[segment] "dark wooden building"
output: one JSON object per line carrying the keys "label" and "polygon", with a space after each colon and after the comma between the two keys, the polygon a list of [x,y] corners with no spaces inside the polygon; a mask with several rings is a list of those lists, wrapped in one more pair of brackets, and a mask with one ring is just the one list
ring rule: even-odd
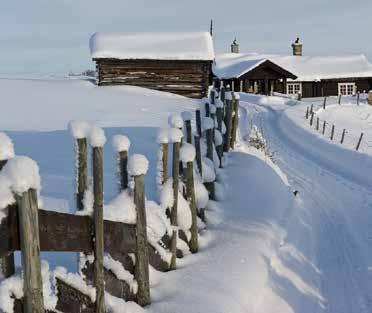
{"label": "dark wooden building", "polygon": [[[233,85],[234,89],[238,91],[267,94],[273,91],[291,95],[301,94],[302,97],[315,97],[345,95],[352,95],[358,92],[362,92],[372,90],[372,66],[368,61],[364,55],[336,56],[319,56],[311,57],[302,55],[303,47],[298,38],[292,45],[293,53],[287,56],[271,55],[245,54],[240,54],[235,40],[231,47],[231,53],[216,56],[216,63],[213,69],[214,74],[219,78]],[[264,71],[266,78],[261,78]],[[279,72],[281,77],[277,76]],[[277,73],[272,72],[276,70]]]}
{"label": "dark wooden building", "polygon": [[97,33],[92,36],[90,43],[92,59],[96,62],[98,77],[98,85],[133,85],[177,94],[193,98],[202,98],[207,96],[209,86],[211,82],[211,70],[214,57],[213,43],[211,35],[205,31],[195,33]]}

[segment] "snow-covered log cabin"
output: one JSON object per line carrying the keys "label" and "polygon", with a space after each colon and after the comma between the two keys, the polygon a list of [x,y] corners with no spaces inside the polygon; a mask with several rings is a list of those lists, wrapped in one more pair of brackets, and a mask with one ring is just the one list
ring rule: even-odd
{"label": "snow-covered log cabin", "polygon": [[[367,91],[372,89],[372,66],[364,55],[334,56],[302,56],[302,43],[298,39],[292,44],[293,54],[287,56],[250,53],[239,53],[236,40],[232,45],[230,53],[216,56],[216,63],[213,69],[214,75],[226,83],[233,84],[236,91],[241,90],[247,92],[268,94],[267,90],[293,95],[300,93],[302,97],[314,97],[344,95],[351,95],[360,92]],[[260,68],[266,62],[270,62],[291,73],[297,78],[289,77],[287,81],[285,78],[274,79],[270,78],[267,86],[265,88],[265,81],[249,74]],[[241,76],[240,73],[246,73]]]}
{"label": "snow-covered log cabin", "polygon": [[91,57],[96,63],[99,85],[132,85],[169,92],[193,98],[202,98],[206,96],[211,80],[211,69],[214,58],[214,53],[212,37],[208,32],[190,32],[188,33],[95,33],[90,40]]}

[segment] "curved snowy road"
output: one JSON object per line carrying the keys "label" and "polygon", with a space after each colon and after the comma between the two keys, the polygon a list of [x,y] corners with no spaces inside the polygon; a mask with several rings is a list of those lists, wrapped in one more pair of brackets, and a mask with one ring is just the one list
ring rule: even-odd
{"label": "curved snowy road", "polygon": [[[372,260],[372,188],[356,177],[348,176],[343,168],[331,167],[327,166],[332,156],[327,159],[323,158],[312,152],[320,147],[314,146],[305,147],[297,144],[281,121],[285,107],[281,107],[248,103],[241,101],[241,133],[243,137],[248,134],[252,124],[256,124],[262,131],[274,156],[276,163],[287,176],[289,181],[293,188],[299,191],[300,204],[301,209],[287,217],[287,240],[295,244],[306,256],[312,260],[319,271],[318,287],[326,302],[318,307],[319,312],[342,313],[366,313],[372,311],[372,274],[371,270]],[[298,313],[302,310],[298,307]]]}

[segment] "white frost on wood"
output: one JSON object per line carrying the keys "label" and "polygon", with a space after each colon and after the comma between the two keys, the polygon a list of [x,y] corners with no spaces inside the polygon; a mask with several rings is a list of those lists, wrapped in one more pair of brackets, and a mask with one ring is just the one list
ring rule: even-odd
{"label": "white frost on wood", "polygon": [[129,151],[129,150],[131,143],[128,137],[123,135],[115,135],[112,139],[112,145],[116,152]]}
{"label": "white frost on wood", "polygon": [[113,273],[118,279],[123,281],[127,283],[131,291],[135,294],[137,293],[138,287],[137,281],[135,280],[134,275],[125,269],[122,263],[113,259],[109,254],[105,254],[104,257],[103,263],[105,268]]}
{"label": "white frost on wood", "polygon": [[92,126],[90,130],[89,138],[90,140],[90,145],[93,147],[103,147],[106,142],[106,137],[103,129],[97,126]]}
{"label": "white frost on wood", "polygon": [[78,211],[77,210],[75,214],[77,215],[84,216],[92,216],[93,214],[94,196],[93,192],[90,187],[89,189],[84,192],[83,203],[83,210]]}
{"label": "white frost on wood", "polygon": [[145,156],[140,154],[134,154],[129,157],[128,162],[128,172],[131,176],[135,176],[144,175],[148,172],[149,162]]}
{"label": "white frost on wood", "polygon": [[169,131],[169,137],[170,141],[174,143],[177,142],[181,142],[181,140],[183,137],[183,133],[180,129],[176,128],[170,128]]}
{"label": "white frost on wood", "polygon": [[0,285],[0,311],[3,311],[5,313],[13,313],[15,299],[21,299],[23,296],[23,280],[21,277],[17,275],[18,276],[12,276],[2,281]]}
{"label": "white frost on wood", "polygon": [[84,279],[79,275],[75,273],[67,272],[67,269],[61,266],[58,266],[54,271],[54,277],[59,279],[61,280],[70,286],[78,290],[85,295],[89,297],[92,302],[95,302],[96,298],[96,289],[92,286],[88,285]]}
{"label": "white frost on wood", "polygon": [[184,163],[193,162],[196,154],[195,149],[193,145],[188,143],[184,143],[181,148],[180,151],[180,160]]}
{"label": "white frost on wood", "polygon": [[87,138],[89,135],[89,131],[90,133],[91,125],[86,121],[74,120],[69,122],[69,129],[72,135],[75,139],[80,139]]}
{"label": "white frost on wood", "polygon": [[133,197],[128,190],[124,190],[114,199],[111,202],[104,206],[104,219],[119,222],[130,224],[136,224],[136,208],[134,202]]}
{"label": "white frost on wood", "polygon": [[7,160],[13,158],[15,154],[14,151],[14,147],[12,141],[5,133],[1,132],[0,133],[0,161]]}
{"label": "white frost on wood", "polygon": [[183,126],[183,119],[181,115],[177,113],[172,113],[168,118],[168,123],[170,127],[177,128],[181,129]]}

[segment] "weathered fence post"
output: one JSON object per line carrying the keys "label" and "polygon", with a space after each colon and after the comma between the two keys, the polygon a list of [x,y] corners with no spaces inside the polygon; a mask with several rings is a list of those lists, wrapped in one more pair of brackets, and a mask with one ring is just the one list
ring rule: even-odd
{"label": "weathered fence post", "polygon": [[177,219],[178,215],[178,204],[179,182],[179,178],[180,148],[181,142],[183,135],[182,131],[174,128],[170,130],[170,138],[173,143],[173,149],[172,172],[172,176],[173,180],[172,184],[173,190],[173,205],[171,209],[170,216],[170,220],[172,228],[171,245],[170,250],[172,254],[170,269],[172,270],[176,269],[177,247],[178,227],[178,223]]}
{"label": "weathered fence post", "polygon": [[239,101],[240,97],[238,94],[234,94],[233,110],[232,119],[232,126],[231,141],[230,146],[233,150],[235,143],[237,134],[237,130],[239,122]]}
{"label": "weathered fence post", "polygon": [[90,143],[92,147],[93,175],[93,185],[94,201],[93,206],[94,214],[93,212],[94,226],[94,283],[96,290],[96,313],[105,313],[104,296],[104,268],[103,264],[104,250],[104,233],[103,210],[103,147],[106,141],[106,138],[103,129],[97,127],[93,127],[90,136]]}
{"label": "weathered fence post", "polygon": [[198,250],[198,239],[197,218],[196,205],[194,185],[194,177],[193,162],[195,158],[195,149],[192,145],[188,144],[184,144],[181,149],[181,158],[185,166],[186,165],[185,173],[186,181],[186,191],[187,199],[189,203],[191,212],[192,222],[190,230],[191,236],[189,244],[190,250],[192,253],[196,253]]}
{"label": "weathered fence post", "polygon": [[[10,159],[14,157],[14,147],[12,142],[10,138],[4,133],[0,133],[0,172],[8,161]],[[15,274],[15,269],[14,254],[12,253],[6,256],[5,256],[0,259],[0,276],[1,274],[6,278],[7,278]],[[9,210],[13,208],[8,208],[6,213],[9,217]]]}
{"label": "weathered fence post", "polygon": [[215,99],[216,93],[214,87],[213,87],[210,93],[210,98],[211,100],[210,102],[213,106],[215,103]]}
{"label": "weathered fence post", "polygon": [[360,136],[356,147],[356,151],[358,151],[360,147],[361,142],[363,137],[363,131]]}
{"label": "weathered fence post", "polygon": [[309,115],[309,107],[307,107],[306,110],[305,118],[308,119]]}
{"label": "weathered fence post", "polygon": [[313,125],[314,113],[315,112],[311,112],[310,125],[311,127]]}
{"label": "weathered fence post", "polygon": [[325,133],[326,125],[326,121],[324,121],[323,124],[322,134],[324,135]]}
{"label": "weathered fence post", "polygon": [[313,112],[313,104],[311,104],[310,110],[310,114],[314,113]]}
{"label": "weathered fence post", "polygon": [[342,135],[340,143],[343,144],[345,136],[346,129],[343,129]]}
{"label": "weathered fence post", "polygon": [[169,143],[168,129],[160,129],[157,136],[157,141],[160,146],[161,152],[160,150],[161,156],[161,161],[160,159],[161,165],[161,177],[159,177],[160,184],[164,184],[168,178],[168,141]]}
{"label": "weathered fence post", "polygon": [[333,140],[335,128],[335,125],[332,125],[331,134],[331,135],[330,139]]}
{"label": "weathered fence post", "polygon": [[323,105],[323,109],[326,109],[327,96],[324,97]]}
{"label": "weathered fence post", "polygon": [[316,124],[316,129],[318,132],[319,128],[319,117],[317,117]]}
{"label": "weathered fence post", "polygon": [[200,110],[196,110],[196,124],[197,132],[200,138],[202,136],[201,123],[201,117]]}
{"label": "weathered fence post", "polygon": [[360,93],[358,90],[357,95],[357,104],[359,107],[360,101]]}
{"label": "weathered fence post", "polygon": [[[212,119],[207,117],[204,120],[204,125],[205,133],[206,137],[207,149],[206,157],[212,161],[213,164],[213,151],[214,147],[213,143],[214,137],[214,123]],[[210,198],[215,201],[215,193],[214,182],[208,182],[204,184],[208,190],[210,194]]]}
{"label": "weathered fence post", "polygon": [[90,126],[87,122],[83,121],[71,121],[69,124],[69,128],[71,133],[75,140],[75,150],[77,167],[76,168],[77,173],[76,174],[76,207],[78,211],[84,210],[84,199],[85,193],[88,189],[88,159],[87,152],[88,154],[87,145],[87,137],[89,133]]}
{"label": "weathered fence post", "polygon": [[217,124],[217,128],[221,133],[222,131],[223,113],[223,102],[219,100],[217,100],[216,103],[216,114]]}
{"label": "weathered fence post", "polygon": [[196,154],[196,160],[200,176],[202,177],[202,165],[201,154],[200,141],[200,137],[196,135],[195,134],[194,138]]}
{"label": "weathered fence post", "polygon": [[190,112],[186,111],[184,112],[182,112],[182,117],[185,125],[186,135],[186,142],[192,144],[192,132],[191,121],[192,117]]}
{"label": "weathered fence post", "polygon": [[210,106],[209,102],[205,102],[205,115],[206,117],[210,117],[211,113],[210,112]]}
{"label": "weathered fence post", "polygon": [[228,92],[226,95],[226,102],[225,111],[226,109],[225,118],[226,132],[224,138],[224,152],[228,152],[230,147],[231,134],[232,110],[232,96],[231,92]]}
{"label": "weathered fence post", "polygon": [[[149,276],[149,258],[147,234],[146,211],[144,177],[148,169],[148,161],[145,156],[136,154],[129,158],[129,162],[128,166],[130,174],[134,177],[135,186],[134,189],[134,201],[136,208],[136,214],[137,218],[136,223],[136,234],[137,240],[136,242],[137,248],[135,270],[135,276],[138,284],[137,301],[142,307],[151,303],[150,295]],[[176,166],[178,169],[178,162]]]}
{"label": "weathered fence post", "polygon": [[115,135],[112,141],[114,148],[116,151],[118,155],[119,181],[120,179],[120,190],[124,190],[128,188],[128,172],[127,168],[128,158],[128,151],[130,147],[130,143],[129,139],[125,136],[121,135]]}
{"label": "weathered fence post", "polygon": [[18,210],[20,242],[22,255],[22,263],[24,276],[23,278],[24,284],[23,288],[24,292],[24,313],[43,313],[44,311],[42,278],[41,274],[40,251],[39,225],[38,220],[38,212],[37,193],[35,189],[31,189],[16,196]]}
{"label": "weathered fence post", "polygon": [[342,95],[341,93],[338,98],[338,104],[341,105],[341,101]]}

